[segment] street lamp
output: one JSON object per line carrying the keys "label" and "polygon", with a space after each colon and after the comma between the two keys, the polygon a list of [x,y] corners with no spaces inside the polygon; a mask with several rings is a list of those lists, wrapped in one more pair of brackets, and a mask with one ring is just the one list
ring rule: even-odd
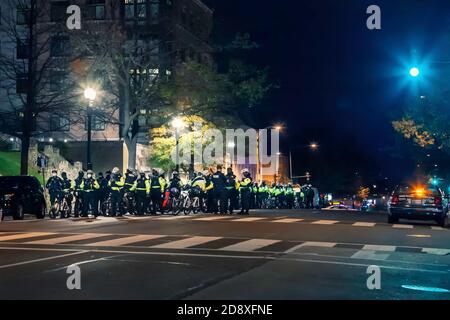
{"label": "street lamp", "polygon": [[92,170],[93,166],[92,167],[91,152],[91,143],[92,121],[92,114],[91,109],[96,98],[97,93],[95,89],[89,87],[84,90],[84,96],[87,101],[88,101],[87,116],[88,123],[87,124],[87,170]]}
{"label": "street lamp", "polygon": [[178,117],[172,120],[172,126],[175,130],[176,149],[176,171],[179,172],[179,130],[183,128],[185,124],[181,118]]}
{"label": "street lamp", "polygon": [[420,75],[420,71],[419,68],[415,67],[412,67],[409,71],[410,76],[413,77],[418,77]]}

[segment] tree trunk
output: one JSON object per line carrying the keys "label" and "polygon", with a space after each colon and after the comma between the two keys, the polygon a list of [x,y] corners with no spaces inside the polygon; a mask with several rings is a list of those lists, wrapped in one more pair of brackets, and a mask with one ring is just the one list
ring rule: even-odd
{"label": "tree trunk", "polygon": [[137,147],[137,136],[131,139],[125,139],[125,141],[128,151],[128,168],[131,169],[136,169],[136,165]]}
{"label": "tree trunk", "polygon": [[30,140],[31,140],[29,135],[25,134],[22,138],[21,143],[21,154],[20,171],[20,175],[28,175],[28,164],[29,156]]}

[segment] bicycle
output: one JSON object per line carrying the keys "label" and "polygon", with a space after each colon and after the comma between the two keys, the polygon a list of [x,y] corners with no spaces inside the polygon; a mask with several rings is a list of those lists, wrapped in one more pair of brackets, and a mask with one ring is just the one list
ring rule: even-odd
{"label": "bicycle", "polygon": [[55,219],[59,216],[61,215],[62,202],[61,199],[62,196],[60,194],[55,197],[54,202],[51,206],[50,213],[49,211],[49,216],[51,219]]}

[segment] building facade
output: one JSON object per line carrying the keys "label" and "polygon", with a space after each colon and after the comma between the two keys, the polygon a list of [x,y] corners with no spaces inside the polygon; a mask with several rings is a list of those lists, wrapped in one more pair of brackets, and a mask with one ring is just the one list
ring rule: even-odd
{"label": "building facade", "polygon": [[[36,41],[44,49],[39,58],[40,64],[49,66],[42,74],[47,78],[45,90],[54,94],[62,93],[64,86],[70,94],[63,108],[54,108],[40,115],[35,129],[39,134],[35,137],[39,142],[65,144],[61,154],[71,162],[81,161],[86,164],[87,112],[92,112],[92,157],[95,171],[106,170],[116,166],[126,168],[128,151],[123,142],[125,122],[131,111],[125,109],[118,103],[105,109],[106,100],[112,102],[110,88],[101,88],[99,97],[89,109],[88,102],[83,99],[83,90],[94,77],[87,71],[87,66],[93,61],[101,66],[103,49],[95,50],[95,43],[88,48],[81,48],[83,40],[88,31],[100,39],[120,39],[124,42],[146,43],[138,48],[149,52],[138,53],[144,56],[152,56],[152,66],[147,62],[145,69],[130,68],[129,72],[134,73],[132,78],[145,74],[152,76],[176,76],[176,70],[190,58],[202,63],[212,63],[212,50],[209,43],[212,30],[213,12],[199,0],[28,0],[36,1],[39,12],[35,16],[35,29],[39,35]],[[149,151],[144,148],[148,141],[149,123],[147,119],[151,116],[143,107],[138,118],[138,150],[137,157],[141,157],[139,165],[144,166]],[[78,5],[82,11],[81,30],[68,30],[66,23],[69,16],[66,9],[71,5]],[[9,50],[11,59],[22,58],[25,65],[27,56],[17,39],[16,43],[9,41],[3,50]],[[1,15],[5,14],[5,10],[20,23],[27,13],[21,14],[23,7],[22,3],[12,8],[1,8]],[[0,110],[5,110],[11,93],[1,95]],[[20,94],[21,79],[17,77],[15,93]],[[99,78],[106,75],[101,73],[94,75]],[[121,33],[115,34],[119,26]],[[131,51],[130,56],[136,53]],[[20,2],[26,0],[14,0]]]}

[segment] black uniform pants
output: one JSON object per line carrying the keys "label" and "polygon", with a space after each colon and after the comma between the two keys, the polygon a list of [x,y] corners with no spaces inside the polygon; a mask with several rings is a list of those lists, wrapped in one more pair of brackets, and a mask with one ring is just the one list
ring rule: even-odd
{"label": "black uniform pants", "polygon": [[233,210],[234,210],[236,206],[237,194],[237,190],[233,188],[234,189],[227,189],[227,197],[226,204],[228,208],[228,212],[231,214],[233,214]]}
{"label": "black uniform pants", "polygon": [[87,216],[88,214],[88,212],[89,208],[92,212],[94,216],[97,216],[98,215],[98,211],[96,198],[96,194],[94,191],[86,192],[88,191],[84,192],[83,207],[83,216]]}
{"label": "black uniform pants", "polygon": [[162,193],[160,189],[152,189],[151,192],[152,209],[151,212],[152,214],[156,214],[158,210],[158,208],[161,212],[162,215],[164,210],[163,207],[163,202]]}
{"label": "black uniform pants", "polygon": [[117,208],[121,214],[122,210],[122,194],[120,191],[116,190],[112,190],[111,193],[111,211],[112,216],[116,216],[117,212]]}
{"label": "black uniform pants", "polygon": [[242,206],[241,213],[248,213],[250,208],[251,194],[250,189],[248,188],[241,188],[241,204]]}
{"label": "black uniform pants", "polygon": [[288,209],[292,209],[294,205],[294,195],[287,195],[286,197],[287,203],[287,207]]}
{"label": "black uniform pants", "polygon": [[224,188],[219,189],[213,190],[213,204],[212,209],[213,213],[218,213],[219,209],[219,202],[220,204],[220,213],[224,214],[225,213],[227,212],[227,190]]}
{"label": "black uniform pants", "polygon": [[146,213],[147,207],[147,196],[146,191],[141,190],[137,190],[136,193],[136,206],[137,214],[139,215],[143,215]]}

